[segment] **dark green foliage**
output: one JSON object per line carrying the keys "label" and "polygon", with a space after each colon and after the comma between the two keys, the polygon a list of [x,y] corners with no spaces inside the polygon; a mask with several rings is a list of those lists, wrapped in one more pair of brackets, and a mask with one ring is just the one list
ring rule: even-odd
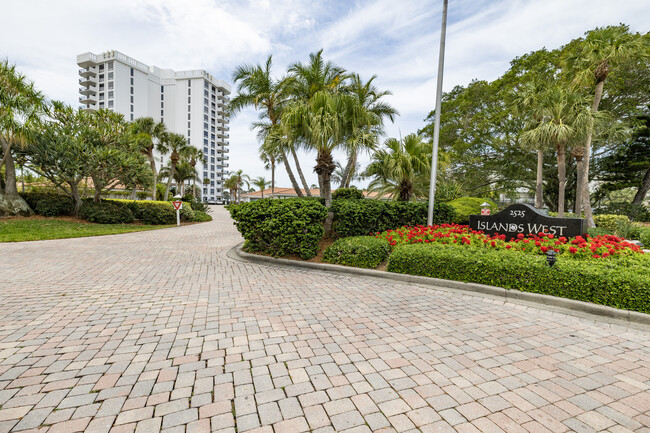
{"label": "dark green foliage", "polygon": [[650,209],[649,209],[642,205],[637,205],[625,202],[616,202],[618,203],[613,203],[596,211],[597,214],[609,214],[624,215],[628,216],[631,221],[650,222]]}
{"label": "dark green foliage", "polygon": [[[406,225],[412,226],[419,225],[425,225],[427,221],[428,202],[402,202],[365,199],[363,200],[334,200],[330,209],[334,214],[334,231],[337,237],[360,236],[392,229]],[[455,217],[455,210],[446,203],[435,203],[433,224],[453,223]]]}
{"label": "dark green foliage", "polygon": [[640,231],[639,238],[638,240],[642,242],[644,246],[644,248],[650,248],[650,227],[642,227]]}
{"label": "dark green foliage", "polygon": [[212,221],[212,216],[205,212],[199,211],[195,211],[194,213],[194,217],[193,221],[196,222],[205,222]]}
{"label": "dark green foliage", "polygon": [[349,188],[340,188],[335,191],[332,195],[332,199],[363,199],[364,197],[362,191],[354,187]]}
{"label": "dark green foliage", "polygon": [[298,255],[304,259],[312,258],[317,254],[318,244],[324,233],[322,224],[327,212],[325,207],[316,200],[310,199],[288,199],[284,200],[262,199],[257,201],[227,206],[237,228],[245,240],[244,248],[250,252],[261,253],[276,256],[283,256]]}
{"label": "dark green foliage", "polygon": [[97,203],[90,201],[84,201],[79,214],[80,218],[85,219],[93,223],[108,224],[127,224],[133,222],[134,217],[128,206],[121,203],[105,201],[102,201]]}
{"label": "dark green foliage", "polygon": [[386,260],[390,251],[390,245],[386,239],[369,236],[359,236],[355,237],[349,237],[337,240],[324,251],[323,261],[331,263],[364,268],[375,268],[384,261]]}
{"label": "dark green foliage", "polygon": [[187,203],[184,203],[180,211],[180,217],[181,221],[186,222],[190,222],[194,221],[195,215],[195,213],[191,207],[192,206],[187,206],[186,207]]}
{"label": "dark green foliage", "polygon": [[455,209],[457,216],[454,222],[460,224],[469,224],[469,215],[474,214],[481,214],[481,205],[485,202],[489,203],[491,214],[497,213],[498,207],[492,200],[483,198],[471,197],[461,197],[448,203]]}
{"label": "dark green foliage", "polygon": [[650,313],[650,258],[642,254],[620,257],[615,260],[585,261],[560,258],[552,269],[548,266],[544,257],[519,254],[515,252],[476,249],[470,253],[465,249],[444,245],[405,245],[395,249],[389,258],[388,271],[392,272],[491,285],[511,289],[545,294],[600,304],[618,308]]}
{"label": "dark green foliage", "polygon": [[612,231],[616,230],[618,224],[622,223],[626,223],[630,221],[628,217],[624,215],[617,215],[602,214],[598,215],[594,215],[594,220],[597,227],[605,229]]}
{"label": "dark green foliage", "polygon": [[207,203],[203,202],[199,199],[194,198],[190,200],[183,200],[184,202],[188,202],[191,204],[191,208],[195,211],[199,211],[201,212],[208,213],[210,209]]}
{"label": "dark green foliage", "polygon": [[595,228],[589,228],[588,231],[588,235],[591,237],[595,237],[603,235],[613,235],[615,231],[603,228],[599,228],[597,227]]}
{"label": "dark green foliage", "polygon": [[69,196],[53,192],[27,192],[19,194],[23,198],[36,214],[44,216],[51,217],[71,215],[74,209],[74,204],[72,200]]}
{"label": "dark green foliage", "polygon": [[154,204],[152,205],[145,205],[139,206],[138,213],[138,217],[144,224],[155,225],[163,224],[168,225],[176,223],[176,212],[171,205],[166,205]]}

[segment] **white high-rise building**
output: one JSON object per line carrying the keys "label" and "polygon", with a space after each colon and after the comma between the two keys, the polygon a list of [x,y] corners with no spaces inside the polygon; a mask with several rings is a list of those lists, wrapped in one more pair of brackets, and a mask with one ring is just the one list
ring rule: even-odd
{"label": "white high-rise building", "polygon": [[[225,110],[229,100],[230,85],[215,78],[204,70],[175,71],[147,65],[117,51],[108,51],[100,54],[86,53],[78,55],[80,94],[79,101],[84,109],[93,110],[104,108],[123,114],[126,120],[130,121],[140,117],[151,117],[156,121],[163,121],[168,130],[185,136],[189,144],[203,151],[205,158],[202,165],[196,166],[201,179],[209,179],[209,185],[199,181],[204,202],[223,201],[223,181],[229,165],[229,118]],[[158,169],[168,163],[168,156],[156,154]]]}

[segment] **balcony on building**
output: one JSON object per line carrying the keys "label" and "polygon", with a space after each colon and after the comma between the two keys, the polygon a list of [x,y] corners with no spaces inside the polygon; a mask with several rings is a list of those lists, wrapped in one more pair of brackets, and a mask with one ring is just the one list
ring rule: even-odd
{"label": "balcony on building", "polygon": [[89,67],[91,68],[83,68],[79,69],[79,75],[82,77],[95,77],[96,75],[96,71],[94,67]]}
{"label": "balcony on building", "polygon": [[77,56],[77,64],[82,68],[87,68],[92,67],[97,65],[97,57],[94,53],[86,52],[88,53],[84,53]]}
{"label": "balcony on building", "polygon": [[88,77],[83,77],[79,79],[79,84],[83,86],[88,86],[95,85],[96,83],[94,78]]}
{"label": "balcony on building", "polygon": [[81,87],[79,88],[79,92],[83,95],[94,95],[97,93],[96,88],[96,86],[89,86],[87,87]]}
{"label": "balcony on building", "polygon": [[88,95],[84,95],[79,97],[79,102],[82,104],[90,105],[91,104],[96,104],[97,102],[96,97],[94,96]]}

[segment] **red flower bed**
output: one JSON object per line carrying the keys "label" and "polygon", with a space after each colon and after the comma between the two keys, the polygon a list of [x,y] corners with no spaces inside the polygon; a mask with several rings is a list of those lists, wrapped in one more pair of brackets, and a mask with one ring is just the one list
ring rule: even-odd
{"label": "red flower bed", "polygon": [[497,234],[491,235],[478,231],[470,230],[467,225],[443,224],[442,225],[405,227],[380,233],[374,233],[375,237],[387,239],[392,247],[403,244],[431,243],[450,244],[457,244],[463,247],[476,248],[509,249],[515,250],[530,254],[544,254],[551,249],[559,254],[564,254],[577,258],[599,259],[623,255],[644,253],[639,247],[615,236],[609,235],[603,235],[595,237],[579,236],[574,238],[556,237],[552,234],[546,233],[531,234],[527,236],[520,234],[513,241],[506,241],[506,236]]}

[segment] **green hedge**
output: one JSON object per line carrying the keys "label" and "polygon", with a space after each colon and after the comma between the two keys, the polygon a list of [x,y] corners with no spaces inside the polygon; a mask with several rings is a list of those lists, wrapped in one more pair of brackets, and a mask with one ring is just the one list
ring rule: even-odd
{"label": "green hedge", "polygon": [[325,262],[363,268],[375,268],[384,261],[386,260],[390,252],[390,245],[386,239],[369,236],[359,236],[355,237],[349,237],[337,240],[325,250],[323,258]]}
{"label": "green hedge", "polygon": [[[410,226],[427,225],[428,202],[408,202],[384,201],[369,199],[359,200],[347,199],[345,200],[334,200],[331,209],[334,214],[333,230],[338,237],[361,236],[384,231],[407,225]],[[434,207],[434,213],[433,224],[451,223],[456,217],[454,209],[446,203],[436,203]]]}
{"label": "green hedge", "polygon": [[332,199],[358,199],[356,200],[364,199],[363,192],[355,187],[349,188],[340,188],[335,191],[332,195]]}
{"label": "green hedge", "polygon": [[454,223],[461,224],[469,224],[469,215],[481,213],[481,205],[485,202],[490,204],[490,210],[493,215],[498,212],[498,206],[492,200],[484,198],[470,197],[463,197],[450,201],[448,204],[452,206],[456,213]]}
{"label": "green hedge", "polygon": [[326,208],[316,200],[294,199],[272,200],[268,198],[247,203],[227,206],[238,230],[245,240],[244,247],[247,251],[277,256],[299,255],[302,259],[308,259],[313,257],[317,254],[318,244],[322,237],[324,232],[322,224],[326,216]]}
{"label": "green hedge", "polygon": [[194,213],[194,217],[193,221],[196,222],[207,222],[212,221],[212,216],[205,212],[199,211],[195,211]]}
{"label": "green hedge", "polygon": [[613,231],[617,229],[618,225],[621,223],[626,223],[630,221],[626,215],[619,215],[602,214],[598,215],[593,215],[594,221],[597,227]]}
{"label": "green hedge", "polygon": [[525,255],[516,252],[475,249],[470,252],[465,248],[443,245],[416,245],[401,246],[395,249],[389,258],[388,271],[393,272],[492,285],[506,288],[551,295],[595,303],[618,308],[650,313],[650,257],[641,254],[622,257],[613,260],[583,261],[568,259],[559,259],[553,268],[549,267],[544,257]]}
{"label": "green hedge", "polygon": [[37,215],[51,217],[72,215],[74,209],[74,205],[73,201],[69,196],[53,192],[26,192],[24,193],[20,193],[21,196]]}
{"label": "green hedge", "polygon": [[[137,200],[139,201],[118,199],[114,199],[110,202],[125,203],[133,214],[135,218],[146,224],[155,225],[168,225],[176,223],[176,212],[171,202],[165,201]],[[190,222],[194,220],[194,212],[190,203],[184,201],[181,213],[181,220]]]}
{"label": "green hedge", "polygon": [[118,203],[103,201],[96,203],[89,200],[84,202],[79,213],[79,217],[94,223],[105,224],[127,224],[133,222],[134,218],[133,214],[127,206],[121,203]]}

